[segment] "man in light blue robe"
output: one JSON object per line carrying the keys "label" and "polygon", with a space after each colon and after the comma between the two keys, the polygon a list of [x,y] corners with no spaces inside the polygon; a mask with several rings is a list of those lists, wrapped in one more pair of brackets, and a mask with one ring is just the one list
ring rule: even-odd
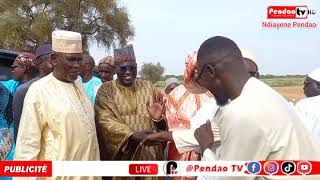
{"label": "man in light blue robe", "polygon": [[83,57],[81,68],[81,76],[82,82],[84,89],[88,96],[92,105],[94,104],[95,98],[95,91],[96,87],[100,86],[102,83],[101,79],[97,78],[98,77],[93,76],[93,69],[95,65],[94,59],[89,55],[84,54]]}

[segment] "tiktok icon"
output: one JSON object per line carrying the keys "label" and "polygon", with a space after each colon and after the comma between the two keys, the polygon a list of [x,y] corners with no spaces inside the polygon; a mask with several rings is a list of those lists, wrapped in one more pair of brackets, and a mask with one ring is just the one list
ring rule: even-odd
{"label": "tiktok icon", "polygon": [[287,175],[293,174],[295,172],[296,168],[296,166],[294,162],[288,161],[286,161],[282,163],[281,168],[282,172]]}

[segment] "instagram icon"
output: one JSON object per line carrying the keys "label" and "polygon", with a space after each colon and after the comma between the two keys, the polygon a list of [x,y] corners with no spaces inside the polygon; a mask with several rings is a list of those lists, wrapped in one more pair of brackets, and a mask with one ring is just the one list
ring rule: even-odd
{"label": "instagram icon", "polygon": [[264,172],[267,174],[272,175],[277,173],[279,168],[279,166],[277,162],[273,161],[268,161],[264,163]]}

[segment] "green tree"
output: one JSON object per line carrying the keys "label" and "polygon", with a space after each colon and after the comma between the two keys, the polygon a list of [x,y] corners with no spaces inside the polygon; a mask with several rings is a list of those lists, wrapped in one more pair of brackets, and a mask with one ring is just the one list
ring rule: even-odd
{"label": "green tree", "polygon": [[101,46],[108,48],[120,45],[125,45],[134,35],[134,30],[131,24],[126,8],[120,5],[119,0],[0,0],[0,47],[17,51],[34,51],[41,44],[51,42],[51,32],[57,29],[75,31],[81,33],[83,37],[84,50],[88,50],[89,45],[94,42]]}
{"label": "green tree", "polygon": [[165,70],[164,67],[163,68],[159,62],[157,64],[149,63],[145,63],[143,64],[139,73],[142,79],[148,80],[154,83],[160,80]]}

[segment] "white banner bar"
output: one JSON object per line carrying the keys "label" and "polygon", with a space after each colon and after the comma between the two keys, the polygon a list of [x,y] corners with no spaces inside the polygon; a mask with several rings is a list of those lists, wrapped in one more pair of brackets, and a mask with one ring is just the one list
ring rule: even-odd
{"label": "white banner bar", "polygon": [[55,176],[200,176],[198,175],[207,176],[253,176],[245,173],[246,168],[245,161],[238,161],[234,162],[226,161],[206,162],[202,161],[174,161],[170,162],[162,161],[54,161],[52,165],[52,175]]}
{"label": "white banner bar", "polygon": [[198,161],[51,161],[0,161],[0,176],[33,177],[40,176],[44,176],[48,177],[53,176],[303,176],[307,175],[320,177],[320,161],[290,161],[281,160],[279,161]]}

